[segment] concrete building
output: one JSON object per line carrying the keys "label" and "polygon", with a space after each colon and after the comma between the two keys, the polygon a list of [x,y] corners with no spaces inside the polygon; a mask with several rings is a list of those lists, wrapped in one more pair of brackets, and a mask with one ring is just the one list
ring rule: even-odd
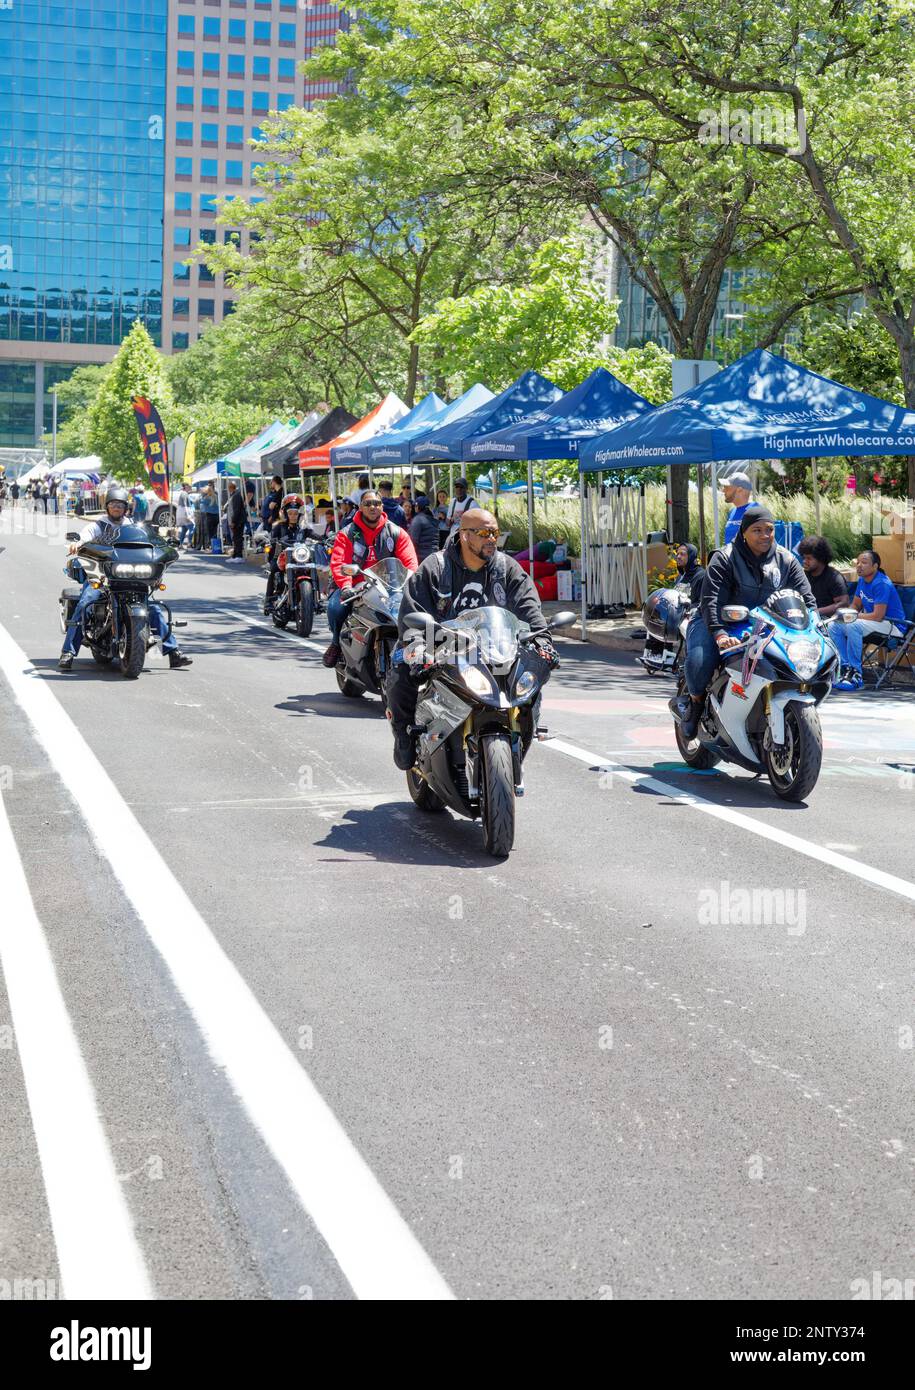
{"label": "concrete building", "polygon": [[342,7],[310,0],[72,0],[19,0],[0,4],[0,86],[8,118],[0,124],[0,446],[29,446],[51,426],[50,387],[82,363],[110,361],[136,316],[166,353],[183,350],[209,322],[218,322],[229,312],[233,295],[203,267],[181,265],[197,242],[226,234],[215,226],[215,199],[250,190],[257,157],[248,145],[266,112],[331,96],[332,84],[306,84],[297,69],[302,60],[351,21]]}

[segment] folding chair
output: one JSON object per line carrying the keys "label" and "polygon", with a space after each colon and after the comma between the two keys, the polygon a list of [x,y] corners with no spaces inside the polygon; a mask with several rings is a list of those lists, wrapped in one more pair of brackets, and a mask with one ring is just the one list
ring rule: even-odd
{"label": "folding chair", "polygon": [[904,622],[897,619],[895,626],[903,630],[899,637],[881,634],[872,634],[864,639],[862,659],[862,672],[866,680],[869,675],[875,677],[873,689],[877,690],[892,686],[898,675],[900,681],[907,680],[915,687],[915,621]]}

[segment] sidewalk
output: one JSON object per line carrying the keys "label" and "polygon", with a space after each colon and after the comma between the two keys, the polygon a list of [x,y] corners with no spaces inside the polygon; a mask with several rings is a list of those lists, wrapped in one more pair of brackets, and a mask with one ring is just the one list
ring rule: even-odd
{"label": "sidewalk", "polygon": [[[626,651],[636,654],[642,651],[641,641],[630,636],[634,629],[643,627],[640,609],[633,608],[622,617],[610,619],[589,619],[587,623],[587,640],[594,645],[613,650]],[[578,618],[574,625],[562,630],[562,636],[581,640],[580,603],[547,601],[542,604],[543,610],[548,620],[561,611],[576,611]]]}

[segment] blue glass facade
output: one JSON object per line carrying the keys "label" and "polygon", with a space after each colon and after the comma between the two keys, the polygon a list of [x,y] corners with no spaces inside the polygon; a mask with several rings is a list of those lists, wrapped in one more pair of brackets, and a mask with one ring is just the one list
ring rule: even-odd
{"label": "blue glass facade", "polygon": [[117,345],[139,315],[157,343],[161,336],[162,246],[167,0],[80,0],[66,6],[45,0],[16,0],[11,10],[0,9],[0,96],[6,116],[0,130],[0,341]]}

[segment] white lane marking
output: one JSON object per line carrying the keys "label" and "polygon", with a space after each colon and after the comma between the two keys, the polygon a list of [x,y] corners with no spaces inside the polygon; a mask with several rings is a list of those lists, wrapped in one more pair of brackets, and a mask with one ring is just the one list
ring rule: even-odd
{"label": "white lane marking", "polygon": [[734,809],[717,805],[692,792],[687,791],[557,738],[546,742],[543,746],[627,780],[635,786],[644,787],[686,804],[703,813],[741,828],[784,847],[915,902],[915,884],[894,875],[849,858],[830,849],[754,819]]}
{"label": "white lane marking", "polygon": [[5,628],[0,624],[0,667],[42,747],[75,801],[100,851],[104,854],[170,972],[211,1053],[323,1237],[358,1298],[429,1300],[455,1297],[293,1053],[221,947],[66,712]]}
{"label": "white lane marking", "polygon": [[217,611],[217,615],[224,614],[235,617],[253,627],[261,629],[294,642],[301,647],[307,647],[322,655],[326,649],[326,645],[322,646],[310,640],[276,627],[275,625],[266,623],[235,610],[221,609]]}
{"label": "white lane marking", "polygon": [[37,916],[4,803],[0,794],[0,873],[4,898],[0,922],[0,957],[49,1209],[64,1297],[77,1300],[152,1299],[153,1293],[99,1115],[98,1106],[62,994],[44,932]]}

